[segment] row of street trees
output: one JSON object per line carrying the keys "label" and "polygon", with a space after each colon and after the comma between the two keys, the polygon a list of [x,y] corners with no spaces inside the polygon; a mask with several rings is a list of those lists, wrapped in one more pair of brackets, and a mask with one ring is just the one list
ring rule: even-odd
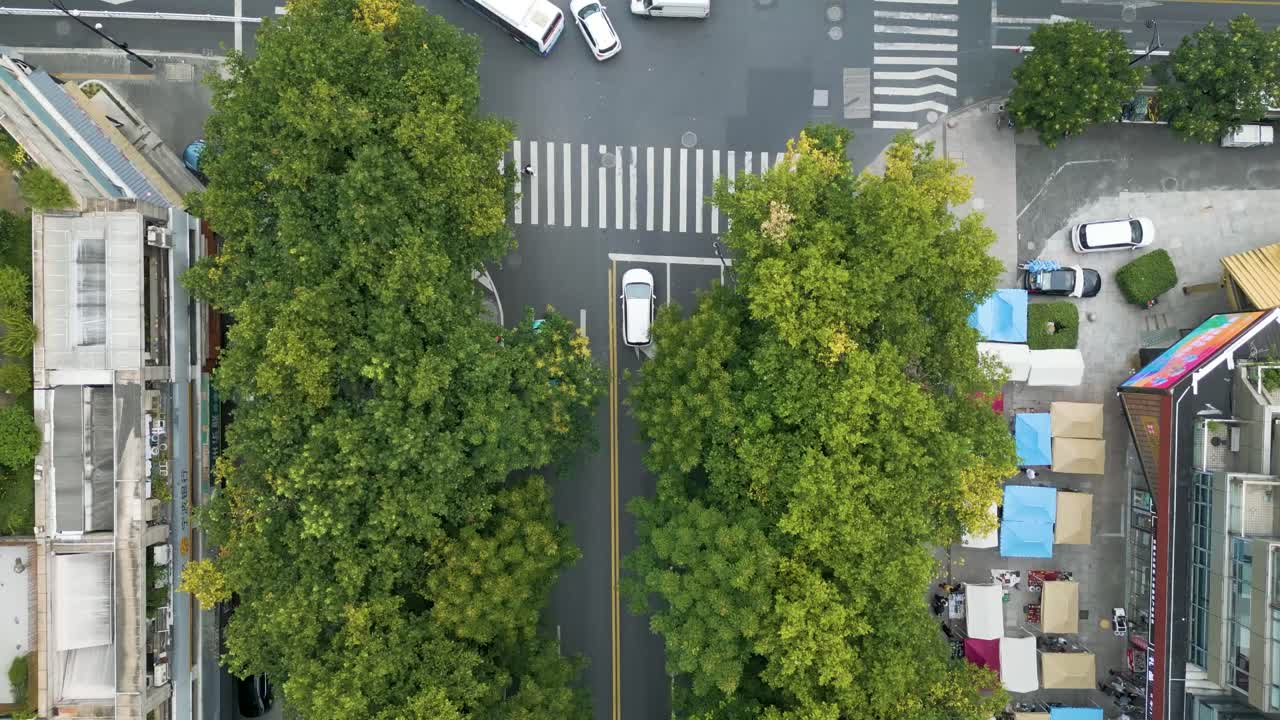
{"label": "row of street trees", "polygon": [[989,508],[1016,464],[1010,432],[988,401],[1003,379],[975,354],[976,333],[965,322],[975,303],[991,293],[1001,267],[986,251],[995,237],[976,213],[959,219],[949,210],[970,198],[970,178],[956,174],[956,165],[903,136],[888,149],[884,175],[856,175],[845,156],[846,130],[811,127],[767,175],[739,177],[732,195],[722,180],[714,198],[730,221],[723,241],[735,256],[731,283],[704,294],[690,316],[666,306],[655,324],[656,357],[645,365],[631,389],[628,402],[649,447],[645,462],[659,478],[655,497],[634,501],[640,545],[625,561],[624,589],[635,611],[651,613],[651,627],[665,638],[668,667],[675,677],[677,716],[695,718],[984,720],[1000,712],[1008,698],[991,672],[953,659],[923,600],[938,570],[931,547],[954,543],[964,530],[990,530]]}
{"label": "row of street trees", "polygon": [[236,407],[215,472],[219,488],[200,516],[217,557],[188,563],[182,586],[206,605],[231,603],[224,659],[235,674],[269,673],[282,688],[286,704],[302,717],[340,720],[481,719],[558,720],[589,717],[588,699],[576,680],[581,660],[561,657],[556,641],[538,630],[538,615],[559,572],[579,556],[566,528],[553,519],[549,483],[534,471],[565,462],[586,440],[604,382],[581,333],[553,311],[535,331],[531,312],[506,332],[485,318],[471,274],[513,246],[505,215],[512,186],[496,169],[513,136],[509,124],[478,114],[478,42],[406,0],[291,0],[288,15],[264,25],[253,61],[232,54],[226,79],[214,81],[213,114],[206,126],[208,190],[192,198],[193,212],[207,219],[226,241],[220,255],[203,261],[183,278],[195,294],[234,318],[214,381]]}
{"label": "row of street trees", "polygon": [[[1221,28],[1212,24],[1183,37],[1179,47],[1154,69],[1159,88],[1154,100],[1154,111],[1185,139],[1201,142],[1216,142],[1235,127],[1262,119],[1269,105],[1280,101],[1280,29],[1264,30],[1248,15],[1240,15]],[[1119,31],[1097,29],[1082,20],[1042,25],[1032,33],[1029,42],[1035,48],[1012,73],[1015,84],[1007,107],[1016,126],[1036,131],[1049,147],[1068,135],[1079,134],[1091,124],[1118,120],[1124,105],[1135,97],[1146,72],[1132,64],[1133,59]]]}

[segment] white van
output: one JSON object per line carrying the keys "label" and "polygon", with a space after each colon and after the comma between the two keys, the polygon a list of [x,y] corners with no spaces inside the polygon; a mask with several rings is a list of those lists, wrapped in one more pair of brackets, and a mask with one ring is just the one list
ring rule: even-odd
{"label": "white van", "polygon": [[630,11],[635,14],[656,17],[705,18],[709,16],[710,8],[710,0],[630,0]]}

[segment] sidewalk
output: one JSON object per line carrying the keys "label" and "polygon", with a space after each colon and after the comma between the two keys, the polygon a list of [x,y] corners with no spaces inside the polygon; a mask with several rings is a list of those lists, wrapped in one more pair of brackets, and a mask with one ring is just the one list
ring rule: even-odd
{"label": "sidewalk", "polygon": [[[1006,272],[996,281],[996,287],[1017,287],[1018,239],[1016,220],[1017,210],[1016,198],[1015,133],[1009,129],[998,129],[996,125],[1001,99],[993,98],[976,103],[943,116],[935,123],[914,133],[916,141],[935,143],[935,153],[952,159],[959,163],[961,173],[973,176],[973,197],[969,202],[954,209],[957,215],[962,216],[974,211],[985,214],[986,224],[996,232],[996,240],[988,253],[1003,263]],[[866,168],[876,173],[883,171],[884,153]]]}

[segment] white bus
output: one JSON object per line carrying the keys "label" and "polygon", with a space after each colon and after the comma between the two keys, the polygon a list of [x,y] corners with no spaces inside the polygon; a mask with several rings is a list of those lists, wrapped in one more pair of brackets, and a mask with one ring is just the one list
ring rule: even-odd
{"label": "white bus", "polygon": [[516,41],[543,56],[548,56],[564,29],[563,13],[550,0],[459,0],[504,30]]}

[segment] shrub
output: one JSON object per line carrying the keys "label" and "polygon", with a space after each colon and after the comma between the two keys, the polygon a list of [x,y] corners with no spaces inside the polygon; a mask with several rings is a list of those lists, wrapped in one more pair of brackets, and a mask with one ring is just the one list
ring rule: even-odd
{"label": "shrub", "polygon": [[5,210],[0,210],[0,263],[13,265],[24,270],[30,268],[31,240],[31,228],[30,217],[27,213],[18,214]]}
{"label": "shrub", "polygon": [[16,470],[24,467],[31,463],[38,452],[41,438],[33,417],[27,409],[16,404],[0,409],[0,464]]}
{"label": "shrub", "polygon": [[0,307],[21,307],[26,308],[30,307],[31,297],[31,287],[29,277],[25,271],[12,266],[5,265],[0,267]]}
{"label": "shrub", "polygon": [[1128,301],[1135,304],[1144,306],[1165,292],[1175,287],[1177,283],[1177,274],[1169,255],[1163,248],[1145,254],[1122,266],[1116,273],[1116,281]]}
{"label": "shrub", "polygon": [[[1077,306],[1067,301],[1055,301],[1053,302],[1033,303],[1028,306],[1028,344],[1031,349],[1071,349],[1077,347],[1079,322]],[[1053,332],[1049,327],[1049,323],[1053,323]]]}
{"label": "shrub", "polygon": [[26,707],[30,669],[28,655],[26,654],[14,658],[8,671],[8,677],[11,687],[13,699],[13,704],[22,707]]}
{"label": "shrub", "polygon": [[34,324],[29,307],[15,306],[2,306],[0,310],[0,325],[3,325],[4,335],[0,339],[0,351],[18,357],[26,357],[30,355],[34,346],[37,336],[37,331]]}
{"label": "shrub", "polygon": [[34,166],[24,170],[19,180],[19,191],[28,205],[37,210],[44,210],[66,208],[73,206],[75,202],[66,184],[42,166]]}
{"label": "shrub", "polygon": [[11,395],[21,395],[32,388],[32,374],[29,366],[21,362],[0,364],[0,390]]}

